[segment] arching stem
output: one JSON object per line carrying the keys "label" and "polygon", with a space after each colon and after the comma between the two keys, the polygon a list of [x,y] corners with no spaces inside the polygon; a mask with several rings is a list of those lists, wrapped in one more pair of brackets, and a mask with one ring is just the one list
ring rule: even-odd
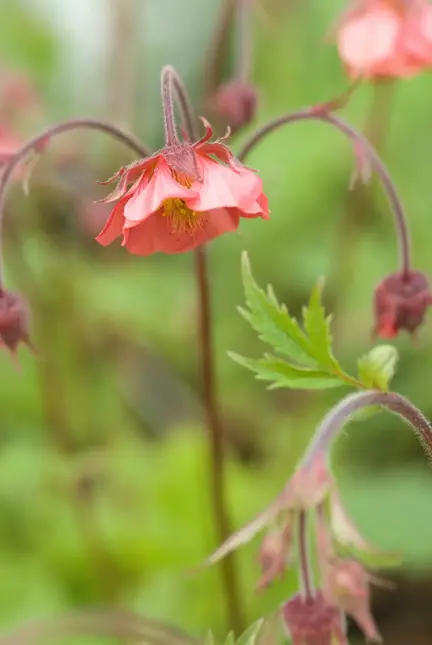
{"label": "arching stem", "polygon": [[314,120],[322,121],[330,124],[347,136],[354,145],[356,150],[364,156],[379,176],[390,203],[394,217],[396,233],[398,239],[400,256],[399,262],[401,271],[404,276],[408,277],[411,267],[411,247],[407,221],[402,204],[394,184],[386,167],[374,149],[363,135],[343,120],[328,112],[312,107],[274,119],[252,134],[241,150],[238,157],[243,162],[247,156],[264,137],[283,126],[299,121]]}
{"label": "arching stem", "polygon": [[2,239],[4,208],[7,190],[13,176],[15,169],[21,165],[32,153],[41,153],[55,136],[77,129],[82,128],[92,129],[101,131],[115,138],[127,146],[141,157],[149,157],[151,153],[147,147],[131,135],[125,133],[114,125],[102,121],[90,119],[76,119],[63,122],[49,128],[42,133],[31,139],[16,152],[11,160],[4,166],[0,175],[0,291],[4,285],[3,270]]}
{"label": "arching stem", "polygon": [[308,466],[319,453],[327,455],[333,441],[340,432],[350,416],[358,410],[371,406],[381,406],[405,419],[411,426],[429,458],[432,458],[432,425],[426,417],[407,399],[401,395],[393,392],[364,391],[347,396],[329,411],[317,429],[301,463],[300,468]]}

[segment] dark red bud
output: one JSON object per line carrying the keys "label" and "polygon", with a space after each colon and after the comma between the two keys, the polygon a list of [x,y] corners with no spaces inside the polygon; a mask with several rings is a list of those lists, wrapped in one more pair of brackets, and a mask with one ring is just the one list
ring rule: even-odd
{"label": "dark red bud", "polygon": [[340,610],[326,602],[320,590],[311,598],[305,598],[300,594],[295,595],[282,606],[282,618],[291,638],[293,645],[349,645],[344,633],[342,617]]}
{"label": "dark red bud", "polygon": [[25,343],[34,353],[36,351],[30,340],[28,327],[29,323],[29,310],[27,305],[23,298],[18,294],[10,291],[2,290],[0,293],[0,344],[6,347],[14,357],[16,355],[17,349],[20,343]]}
{"label": "dark red bud", "polygon": [[219,87],[214,98],[214,105],[212,106],[223,125],[230,127],[233,133],[250,123],[254,117],[256,112],[258,99],[256,89],[250,84],[235,80],[227,83]]}
{"label": "dark red bud", "polygon": [[432,303],[432,297],[427,276],[421,272],[409,270],[408,272],[398,272],[391,274],[382,281],[375,290],[374,299],[375,321],[374,333],[384,338],[393,338],[400,330],[404,329],[412,334],[422,324],[427,309]]}

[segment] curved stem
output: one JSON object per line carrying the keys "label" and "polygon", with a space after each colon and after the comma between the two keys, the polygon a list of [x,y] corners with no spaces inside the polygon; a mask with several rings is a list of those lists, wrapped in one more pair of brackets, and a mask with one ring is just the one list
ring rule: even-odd
{"label": "curved stem", "polygon": [[[331,309],[333,313],[333,335],[336,343],[341,340],[340,329],[343,323],[343,316],[339,316],[339,311],[346,299],[351,287],[350,275],[354,272],[360,243],[370,224],[369,212],[373,209],[372,197],[363,184],[357,184],[348,192],[335,237],[334,248],[332,255],[333,261],[331,265],[329,283],[333,285],[333,292]],[[396,83],[395,79],[375,80],[372,88],[373,96],[367,115],[363,133],[378,154],[382,154],[385,141],[389,131],[389,125]]]}
{"label": "curved stem", "polygon": [[[225,464],[224,435],[216,399],[215,387],[212,333],[210,292],[207,267],[207,259],[204,247],[200,246],[195,252],[199,310],[199,326],[203,393],[209,438],[212,507],[218,542],[223,543],[231,533],[231,525],[226,500],[225,479]],[[241,634],[243,627],[243,622],[237,572],[232,555],[221,561],[221,571],[230,626],[237,634]]]}
{"label": "curved stem", "polygon": [[242,162],[250,152],[264,137],[282,126],[299,121],[314,120],[326,122],[334,126],[349,138],[363,152],[378,175],[387,194],[395,219],[395,224],[400,250],[400,264],[403,275],[408,276],[411,266],[411,256],[410,239],[407,222],[403,207],[395,186],[386,167],[374,149],[363,135],[347,123],[334,115],[313,107],[276,118],[268,123],[252,135],[241,150],[238,157]]}
{"label": "curved stem", "polygon": [[165,135],[166,145],[175,145],[179,143],[174,114],[174,98],[176,98],[184,129],[191,140],[196,140],[198,139],[196,118],[187,92],[179,76],[173,67],[167,66],[163,68],[161,76],[162,80],[162,96],[164,116]]}
{"label": "curved stem", "polygon": [[341,430],[348,419],[353,413],[363,408],[371,406],[381,406],[405,419],[411,426],[429,458],[432,459],[432,425],[426,417],[407,399],[399,394],[392,392],[365,391],[347,396],[335,406],[325,417],[317,429],[301,463],[301,467],[308,465],[318,453],[327,453],[330,448],[332,442]]}
{"label": "curved stem", "polygon": [[235,60],[234,78],[245,83],[249,81],[252,64],[252,39],[251,0],[237,0],[237,26]]}
{"label": "curved stem", "polygon": [[308,517],[306,511],[302,511],[299,513],[298,524],[298,537],[299,559],[300,563],[299,572],[300,583],[302,591],[306,599],[309,599],[313,597],[312,568],[310,562],[307,523]]}
{"label": "curved stem", "polygon": [[[147,147],[131,135],[125,133],[115,126],[102,121],[91,119],[75,119],[60,123],[47,129],[41,134],[36,136],[30,140],[16,152],[7,165],[3,167],[0,175],[0,251],[2,246],[2,237],[4,210],[5,201],[7,189],[15,170],[30,154],[34,152],[38,153],[43,151],[46,146],[54,136],[79,128],[85,128],[98,130],[106,133],[123,143],[139,155],[143,157],[150,156],[151,153]],[[3,285],[3,272],[1,252],[0,253],[0,290]]]}

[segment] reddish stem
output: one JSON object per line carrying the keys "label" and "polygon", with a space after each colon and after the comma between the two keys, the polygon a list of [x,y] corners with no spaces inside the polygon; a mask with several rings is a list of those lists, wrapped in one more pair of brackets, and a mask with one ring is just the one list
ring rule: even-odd
{"label": "reddish stem", "polygon": [[371,406],[381,406],[405,419],[409,423],[424,449],[428,457],[432,459],[432,424],[408,399],[394,392],[362,391],[346,397],[330,410],[317,429],[301,463],[300,468],[307,467],[318,454],[328,453],[332,443],[352,414],[361,409]]}
{"label": "reddish stem", "polygon": [[302,591],[306,599],[309,599],[313,597],[313,585],[312,581],[313,577],[309,554],[308,531],[307,523],[308,517],[306,511],[302,511],[299,513],[298,524],[298,542],[300,566],[299,567],[299,574]]}
{"label": "reddish stem", "polygon": [[411,269],[411,249],[408,225],[404,210],[396,188],[385,165],[373,147],[363,135],[347,123],[336,116],[316,107],[311,107],[289,114],[274,119],[255,132],[244,145],[238,156],[239,160],[243,161],[253,148],[267,135],[285,125],[299,121],[312,120],[319,120],[330,124],[347,136],[351,141],[365,153],[367,158],[379,176],[388,197],[394,217],[396,233],[398,238],[400,251],[400,265],[402,273],[407,277]]}
{"label": "reddish stem", "polygon": [[[211,484],[211,497],[218,542],[223,543],[232,532],[226,499],[224,434],[216,398],[214,371],[212,325],[210,293],[205,249],[201,246],[195,252],[195,262],[198,292],[199,314],[199,326],[203,393],[205,410],[209,432],[209,441]],[[239,635],[243,629],[243,621],[237,572],[233,554],[221,561],[221,571],[225,596],[227,604],[230,627]]]}
{"label": "reddish stem", "polygon": [[132,136],[123,132],[114,125],[99,120],[87,119],[76,119],[60,123],[45,130],[42,134],[38,135],[31,139],[17,151],[7,165],[3,167],[0,176],[0,291],[3,287],[2,244],[2,236],[4,208],[7,190],[13,176],[14,171],[19,165],[23,163],[30,154],[35,152],[39,153],[43,151],[52,138],[60,134],[79,128],[95,129],[106,133],[120,141],[142,157],[150,156],[151,153],[146,146]]}

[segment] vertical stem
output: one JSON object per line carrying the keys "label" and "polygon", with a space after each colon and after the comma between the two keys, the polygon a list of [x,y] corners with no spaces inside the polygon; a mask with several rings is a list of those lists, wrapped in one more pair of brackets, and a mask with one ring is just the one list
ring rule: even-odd
{"label": "vertical stem", "polygon": [[[349,277],[353,273],[360,239],[368,224],[368,212],[370,208],[370,197],[366,192],[366,187],[359,183],[348,193],[344,211],[341,218],[339,229],[336,234],[335,247],[332,257],[334,257],[334,263],[330,270],[330,284],[335,284],[332,308],[334,312],[334,336],[337,342],[340,335],[337,326],[343,321],[338,314],[341,306],[351,285]],[[364,134],[376,151],[381,155],[389,128],[389,120],[395,87],[394,81],[384,81],[373,84],[373,98],[368,113],[364,130]]]}
{"label": "vertical stem", "polygon": [[[214,377],[213,348],[210,293],[207,268],[207,258],[205,250],[202,245],[195,252],[196,265],[195,263],[199,308],[199,328],[201,352],[202,381],[205,410],[209,434],[212,507],[218,542],[223,543],[231,533],[231,525],[226,502],[224,448],[224,440],[223,431],[216,400]],[[238,635],[242,632],[243,622],[237,572],[232,555],[221,561],[221,573],[230,626]]]}
{"label": "vertical stem", "polygon": [[161,85],[162,103],[164,119],[164,124],[165,142],[166,146],[173,146],[179,142],[175,121],[174,112],[173,82],[174,70],[170,67],[165,67],[162,72],[161,79]]}
{"label": "vertical stem", "polygon": [[235,13],[235,6],[236,0],[221,0],[222,7],[216,24],[212,40],[209,46],[204,67],[205,72],[204,79],[204,99],[205,101],[211,98],[223,80],[225,62],[227,58],[230,32]]}
{"label": "vertical stem", "polygon": [[126,123],[130,129],[134,125],[137,93],[137,82],[138,60],[142,71],[142,62],[139,58],[137,50],[138,46],[138,35],[142,39],[142,31],[139,27],[139,13],[142,8],[138,0],[110,0],[108,20],[108,37],[109,49],[107,59],[107,106],[106,110],[107,116],[115,122]]}
{"label": "vertical stem", "polygon": [[234,75],[237,80],[245,83],[249,81],[252,64],[252,23],[251,8],[252,0],[237,0],[236,48],[235,55],[235,66]]}
{"label": "vertical stem", "polygon": [[308,599],[313,598],[313,592],[312,573],[309,555],[308,532],[307,522],[308,518],[306,511],[302,511],[299,513],[298,524],[298,532],[299,564],[299,580],[304,596]]}

